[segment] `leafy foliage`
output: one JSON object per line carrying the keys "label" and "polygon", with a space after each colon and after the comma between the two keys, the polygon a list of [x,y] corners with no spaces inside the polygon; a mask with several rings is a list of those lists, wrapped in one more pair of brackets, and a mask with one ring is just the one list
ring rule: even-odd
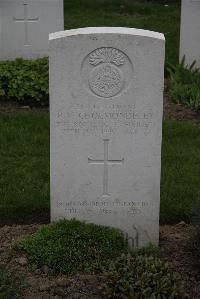
{"label": "leafy foliage", "polygon": [[19,299],[21,298],[20,293],[20,282],[15,278],[11,277],[11,273],[10,275],[3,266],[0,266],[0,299]]}
{"label": "leafy foliage", "polygon": [[19,101],[28,101],[39,102],[43,104],[47,103],[48,99],[48,71],[48,59],[46,58],[35,60],[29,60],[17,59],[14,61],[0,61],[0,96],[3,96],[16,99]]}
{"label": "leafy foliage", "polygon": [[125,251],[126,252],[128,247],[127,243],[124,239],[122,232],[116,229],[108,227],[95,225],[96,224],[87,224],[84,222],[79,221],[72,219],[74,220],[62,220],[47,226],[41,226],[39,230],[33,235],[26,238],[20,242],[19,247],[27,252],[30,260],[34,264],[39,267],[46,265],[51,269],[53,274],[59,273],[68,274],[74,274],[82,272],[90,272],[108,264],[111,259],[115,258]]}
{"label": "leafy foliage", "polygon": [[175,103],[179,103],[184,104],[192,108],[196,109],[200,109],[200,73],[198,68],[195,68],[195,61],[189,66],[188,67],[185,63],[185,58],[184,56],[181,62],[181,63],[175,66],[170,65],[170,66],[168,70],[170,74],[171,81],[170,86],[170,90],[169,92],[172,99]]}
{"label": "leafy foliage", "polygon": [[136,253],[132,255],[130,254],[123,254],[113,262],[110,264],[109,271],[105,273],[107,278],[106,287],[106,291],[109,297],[115,299],[183,299],[184,297],[182,289],[182,285],[180,276],[176,273],[173,272],[168,263],[163,262],[159,258],[151,256]]}

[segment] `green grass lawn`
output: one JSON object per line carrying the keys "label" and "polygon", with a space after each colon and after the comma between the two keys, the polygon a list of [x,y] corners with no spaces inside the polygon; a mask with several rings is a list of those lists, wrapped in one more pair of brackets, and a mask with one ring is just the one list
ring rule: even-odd
{"label": "green grass lawn", "polygon": [[126,0],[65,0],[65,29],[93,26],[114,26],[131,27],[151,30],[164,33],[166,38],[166,61],[174,64],[178,62],[179,44],[180,16],[180,3],[176,0],[169,2],[168,6],[166,6],[158,0],[153,3],[136,3],[136,1]]}
{"label": "green grass lawn", "polygon": [[172,222],[176,222],[182,220],[189,220],[190,212],[193,202],[200,199],[200,186],[199,181],[200,175],[200,125],[189,123],[191,122],[165,121],[163,128],[162,162],[161,198],[161,223]]}
{"label": "green grass lawn", "polygon": [[[41,220],[48,221],[49,209],[49,113],[23,112],[19,113],[0,113],[0,180],[0,223],[25,222],[31,222]],[[199,196],[199,176],[200,154],[200,126],[192,123],[186,122],[165,121],[163,129],[162,170],[161,197],[161,222],[167,223],[176,222],[188,218],[193,201]]]}
{"label": "green grass lawn", "polygon": [[0,198],[0,222],[9,223],[16,222],[34,222],[41,219],[48,220],[49,216],[49,117],[47,113],[17,113],[5,114],[1,113],[0,116]]}

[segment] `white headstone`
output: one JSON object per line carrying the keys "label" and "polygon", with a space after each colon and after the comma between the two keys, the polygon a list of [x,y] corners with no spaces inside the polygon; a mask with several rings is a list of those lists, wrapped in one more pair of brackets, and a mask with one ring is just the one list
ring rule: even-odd
{"label": "white headstone", "polygon": [[191,65],[195,59],[197,61],[196,66],[200,68],[200,0],[182,0],[181,19],[181,26],[180,47],[180,62],[185,54],[186,61],[186,64]]}
{"label": "white headstone", "polygon": [[64,29],[63,4],[63,0],[0,0],[0,28],[1,32],[0,39],[0,59],[4,60],[7,59],[14,59],[20,57],[29,59],[48,56],[48,52],[49,44],[48,46],[49,33]]}
{"label": "white headstone", "polygon": [[57,220],[63,218],[75,218],[122,229],[133,246],[142,246],[151,242],[157,245],[159,233],[160,174],[163,96],[164,46],[164,36],[160,33],[128,28],[109,28],[86,28],[55,33],[50,35],[50,99],[51,121],[51,220]]}

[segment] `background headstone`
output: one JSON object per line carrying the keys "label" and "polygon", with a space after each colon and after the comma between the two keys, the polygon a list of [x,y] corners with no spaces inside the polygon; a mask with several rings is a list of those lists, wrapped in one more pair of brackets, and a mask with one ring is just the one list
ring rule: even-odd
{"label": "background headstone", "polygon": [[0,34],[0,59],[4,60],[7,59],[14,59],[19,57],[31,59],[46,56],[48,56],[48,43],[49,33],[65,29],[64,28],[63,5],[63,0],[1,0],[0,3]]}
{"label": "background headstone", "polygon": [[128,28],[85,28],[55,33],[50,35],[50,99],[51,121],[51,220],[57,220],[63,218],[76,218],[104,225],[108,225],[122,229],[133,246],[142,246],[151,242],[157,245],[159,233],[160,174],[163,96],[164,54],[164,36],[160,33]]}
{"label": "background headstone", "polygon": [[185,54],[186,60],[186,64],[191,65],[195,59],[197,62],[196,66],[200,68],[200,0],[182,0],[181,19],[181,26],[180,47],[180,62]]}

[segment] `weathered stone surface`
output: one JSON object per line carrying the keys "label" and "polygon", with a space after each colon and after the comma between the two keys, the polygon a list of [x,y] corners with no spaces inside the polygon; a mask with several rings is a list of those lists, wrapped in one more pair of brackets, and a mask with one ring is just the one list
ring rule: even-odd
{"label": "weathered stone surface", "polygon": [[159,226],[160,178],[163,93],[164,53],[164,36],[160,33],[128,28],[85,28],[60,32],[50,35],[50,99],[51,121],[51,220],[57,220],[63,218],[76,218],[99,224],[117,227],[123,230],[132,246],[142,246],[151,242],[158,245]]}
{"label": "weathered stone surface", "polygon": [[187,64],[190,65],[196,60],[196,66],[200,68],[200,1],[198,0],[182,0],[181,19],[181,26],[180,47],[180,62],[185,54]]}
{"label": "weathered stone surface", "polygon": [[63,0],[0,0],[0,59],[14,59],[19,57],[26,58],[36,58],[46,56],[48,56],[48,39],[49,33],[64,29],[63,4]]}

